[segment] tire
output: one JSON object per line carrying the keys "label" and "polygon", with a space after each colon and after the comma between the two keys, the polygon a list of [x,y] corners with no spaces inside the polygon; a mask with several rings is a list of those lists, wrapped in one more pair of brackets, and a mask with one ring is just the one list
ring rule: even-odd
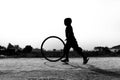
{"label": "tire", "polygon": [[41,46],[41,52],[44,58],[49,61],[52,62],[56,62],[62,59],[65,55],[62,51],[63,55],[62,53],[61,56],[53,60],[54,59],[51,59],[46,55],[44,49],[43,51],[43,46],[46,41],[51,38],[55,38],[61,41],[64,47],[65,45],[64,41],[60,38],[56,36],[51,36],[47,37],[42,43]]}

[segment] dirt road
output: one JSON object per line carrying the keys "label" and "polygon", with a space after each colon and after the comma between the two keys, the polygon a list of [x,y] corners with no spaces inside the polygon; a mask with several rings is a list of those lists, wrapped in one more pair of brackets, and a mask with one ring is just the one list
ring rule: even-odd
{"label": "dirt road", "polygon": [[13,59],[15,58],[1,59],[0,62],[0,80],[120,80],[120,58],[110,57],[112,58],[90,58],[90,59],[87,65],[83,65],[82,62],[82,58],[71,58],[69,64],[65,64],[61,62],[51,62],[44,60],[46,59],[32,58],[25,58]]}

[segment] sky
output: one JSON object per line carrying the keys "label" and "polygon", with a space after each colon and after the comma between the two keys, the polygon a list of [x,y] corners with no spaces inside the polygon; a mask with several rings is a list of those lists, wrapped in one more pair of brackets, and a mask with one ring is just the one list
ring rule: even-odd
{"label": "sky", "polygon": [[[75,36],[78,42],[79,46],[86,50],[91,50],[95,48],[93,47],[100,46],[106,46],[111,47],[120,44],[120,1],[118,0],[0,0],[0,45],[6,46],[9,44],[7,43],[12,43],[14,45],[18,45],[21,47],[25,47],[26,45],[30,45],[35,48],[40,48],[42,42],[46,37],[51,36],[57,36],[64,40],[66,39],[65,36],[65,32],[64,19],[68,17],[72,18],[72,25],[74,33]],[[53,44],[49,45],[48,46],[48,47],[55,46],[60,47],[60,45],[56,45],[55,41],[53,40],[54,46]]]}

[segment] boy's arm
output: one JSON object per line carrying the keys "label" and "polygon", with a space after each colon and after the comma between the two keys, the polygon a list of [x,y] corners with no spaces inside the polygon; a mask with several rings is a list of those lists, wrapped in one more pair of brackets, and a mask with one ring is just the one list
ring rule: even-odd
{"label": "boy's arm", "polygon": [[66,41],[68,39],[70,35],[69,36],[69,32],[67,28],[66,31]]}

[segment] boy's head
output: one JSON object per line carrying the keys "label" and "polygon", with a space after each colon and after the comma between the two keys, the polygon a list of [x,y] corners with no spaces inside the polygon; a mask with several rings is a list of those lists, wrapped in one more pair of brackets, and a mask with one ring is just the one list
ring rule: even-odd
{"label": "boy's head", "polygon": [[71,25],[72,21],[72,19],[70,18],[65,18],[64,20],[64,24],[67,26]]}

